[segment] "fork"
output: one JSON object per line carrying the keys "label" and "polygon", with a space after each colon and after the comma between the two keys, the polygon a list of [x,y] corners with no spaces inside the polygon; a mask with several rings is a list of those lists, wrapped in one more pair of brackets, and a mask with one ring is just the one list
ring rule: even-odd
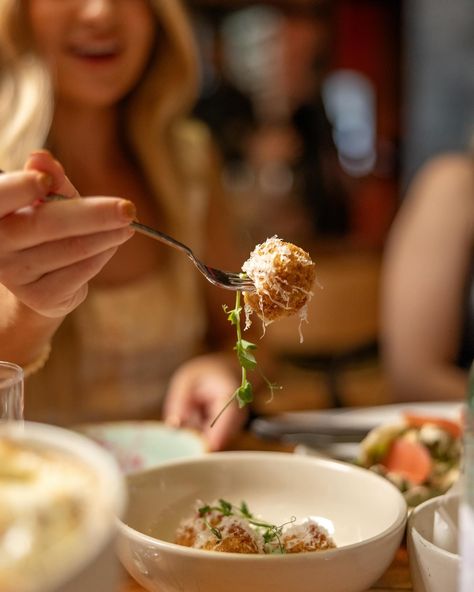
{"label": "fork", "polygon": [[[183,252],[189,258],[208,281],[217,286],[226,289],[234,291],[243,291],[250,292],[255,291],[255,285],[245,274],[235,273],[221,270],[205,265],[200,259],[196,257],[191,249],[179,241],[164,233],[141,223],[137,220],[133,220],[129,225],[138,232]],[[44,201],[59,201],[71,199],[59,194],[50,194],[44,198]]]}

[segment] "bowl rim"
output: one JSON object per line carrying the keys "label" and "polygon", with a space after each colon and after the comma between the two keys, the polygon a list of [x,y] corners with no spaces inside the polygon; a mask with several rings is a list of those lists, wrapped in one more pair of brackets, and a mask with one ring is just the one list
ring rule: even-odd
{"label": "bowl rim", "polygon": [[[437,545],[422,535],[418,529],[413,524],[419,514],[419,512],[428,507],[437,506],[441,503],[441,498],[447,494],[443,494],[428,499],[423,502],[414,508],[413,508],[407,521],[407,537],[413,539],[414,533],[419,538],[428,549],[456,561],[460,561],[460,554],[448,551]],[[461,501],[461,495],[457,493],[448,494],[448,497],[455,498],[459,501]]]}
{"label": "bowl rim", "polygon": [[[99,421],[95,422],[91,421],[78,423],[71,426],[71,430],[77,432],[90,438],[92,436],[87,433],[87,429],[105,428],[109,428],[113,429],[117,428],[126,427],[145,429],[160,428],[170,432],[182,433],[192,437],[194,441],[198,442],[202,447],[202,453],[206,453],[210,451],[208,442],[199,430],[184,426],[173,426],[161,420],[153,419],[147,419],[143,420],[137,419],[132,419],[128,420],[119,420]],[[148,468],[155,468],[154,466]]]}
{"label": "bowl rim", "polygon": [[208,557],[223,561],[230,557],[234,560],[246,561],[250,560],[263,561],[280,561],[283,556],[286,561],[306,560],[310,557],[321,556],[328,558],[341,551],[349,551],[384,538],[391,535],[404,528],[407,520],[407,505],[403,496],[395,486],[379,475],[367,469],[345,462],[337,460],[299,455],[292,455],[294,453],[270,451],[222,451],[189,459],[178,459],[165,462],[156,467],[142,470],[126,476],[126,485],[130,487],[130,481],[137,479],[146,474],[171,467],[190,464],[218,462],[218,459],[226,458],[227,460],[240,459],[244,456],[255,459],[269,460],[278,457],[283,459],[294,456],[301,464],[331,466],[347,471],[352,470],[362,473],[387,486],[387,490],[392,490],[398,500],[398,508],[397,515],[393,523],[379,533],[364,540],[315,553],[275,554],[264,554],[260,555],[232,553],[224,553],[193,548],[162,540],[141,532],[125,523],[122,519],[118,518],[118,528],[122,535],[134,539],[186,556],[203,558]]}

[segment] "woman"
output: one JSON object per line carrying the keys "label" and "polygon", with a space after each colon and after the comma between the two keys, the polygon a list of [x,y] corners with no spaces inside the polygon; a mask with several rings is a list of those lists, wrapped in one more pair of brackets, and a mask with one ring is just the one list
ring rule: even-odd
{"label": "woman", "polygon": [[383,287],[383,342],[388,374],[397,400],[462,400],[466,397],[468,369],[474,357],[474,162],[471,155],[447,154],[435,158],[424,166],[412,184],[391,232],[385,257]]}
{"label": "woman", "polygon": [[[197,425],[206,431],[211,449],[220,448],[242,423],[243,416],[232,406],[211,431],[208,423],[239,384],[235,367],[225,354],[204,354],[233,337],[221,306],[230,296],[205,282],[183,255],[137,234],[131,241],[128,224],[135,214],[144,223],[161,228],[188,244],[209,263],[227,269],[241,266],[226,253],[229,242],[216,198],[217,184],[212,174],[213,160],[206,131],[185,119],[196,92],[195,53],[188,21],[178,1],[140,0],[2,0],[0,20],[0,167],[9,171],[18,170],[31,151],[46,146],[69,172],[67,179],[60,164],[47,152],[36,152],[30,156],[24,171],[1,176],[0,227],[0,260],[1,301],[0,357],[21,363],[30,375],[26,390],[26,418],[65,424],[86,420],[156,416],[168,388],[165,416],[170,422]],[[33,202],[52,191],[71,196],[123,195],[129,200],[98,197],[37,205]]]}

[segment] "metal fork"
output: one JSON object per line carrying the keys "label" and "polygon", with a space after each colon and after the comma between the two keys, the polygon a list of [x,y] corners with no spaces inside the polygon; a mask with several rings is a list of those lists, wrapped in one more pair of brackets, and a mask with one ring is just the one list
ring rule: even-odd
{"label": "metal fork", "polygon": [[[162,232],[143,224],[136,220],[130,223],[130,226],[140,233],[181,251],[187,255],[201,273],[205,276],[208,281],[217,286],[226,289],[236,291],[244,291],[248,292],[255,291],[255,286],[251,280],[243,274],[224,271],[205,265],[201,260],[196,257],[191,249],[179,241]],[[46,197],[44,201],[59,201],[71,199],[59,194],[51,194]]]}

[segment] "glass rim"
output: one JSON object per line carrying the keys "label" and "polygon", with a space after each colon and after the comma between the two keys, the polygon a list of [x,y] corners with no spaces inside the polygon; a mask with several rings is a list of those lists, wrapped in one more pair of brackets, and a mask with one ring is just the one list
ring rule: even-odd
{"label": "glass rim", "polygon": [[[24,379],[24,372],[22,367],[16,363],[5,361],[0,360],[0,387],[6,387]],[[3,376],[1,370],[3,369],[12,371],[9,375]]]}

